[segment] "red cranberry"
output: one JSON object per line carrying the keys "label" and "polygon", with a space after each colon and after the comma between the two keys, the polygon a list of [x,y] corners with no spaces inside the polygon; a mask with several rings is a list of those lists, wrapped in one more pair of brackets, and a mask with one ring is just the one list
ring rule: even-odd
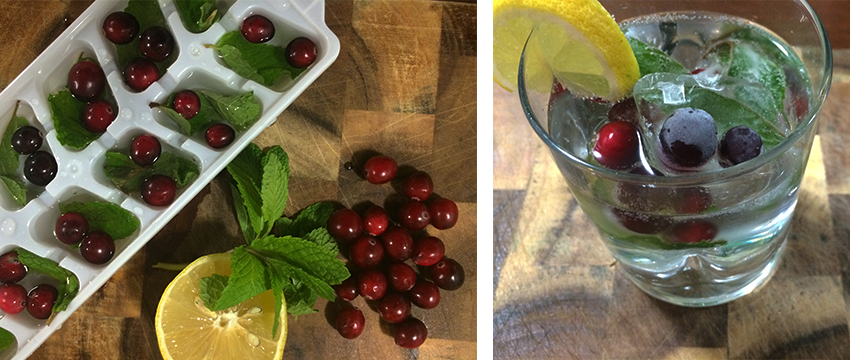
{"label": "red cranberry", "polygon": [[334,211],[329,218],[327,224],[328,231],[330,235],[340,242],[346,243],[353,240],[363,233],[363,223],[359,215],[351,209],[344,208]]}
{"label": "red cranberry", "polygon": [[273,23],[267,18],[261,15],[253,15],[248,17],[242,22],[241,29],[241,33],[245,39],[252,43],[264,43],[270,40],[275,35],[275,28]]}
{"label": "red cranberry", "polygon": [[350,301],[354,300],[357,296],[357,288],[355,278],[351,276],[338,285],[334,285],[333,287],[336,295],[343,299],[343,300]]}
{"label": "red cranberry", "polygon": [[637,124],[638,120],[638,112],[637,108],[636,103],[633,97],[617,103],[609,110],[608,115],[608,121],[623,121],[628,122],[633,124]]}
{"label": "red cranberry", "polygon": [[428,268],[431,278],[438,287],[447,290],[455,290],[461,287],[464,282],[465,278],[464,270],[459,263],[452,259],[444,258]]}
{"label": "red cranberry", "polygon": [[616,208],[611,210],[625,228],[640,234],[655,234],[667,229],[670,225],[670,220],[666,217],[636,212]]}
{"label": "red cranberry", "polygon": [[408,265],[404,263],[393,263],[387,266],[387,278],[390,288],[396,291],[402,292],[410,290],[416,283],[417,279],[417,275],[413,269]]}
{"label": "red cranberry", "polygon": [[148,166],[153,164],[161,154],[162,149],[160,141],[154,136],[147,134],[143,134],[134,138],[131,144],[130,155],[131,160],[136,164],[140,166]]}
{"label": "red cranberry", "polygon": [[409,317],[411,309],[410,300],[400,293],[396,292],[388,292],[384,297],[378,300],[377,307],[379,313],[382,319],[389,323],[398,323]]}
{"label": "red cranberry", "polygon": [[156,174],[145,180],[142,184],[141,191],[141,195],[144,201],[149,204],[155,206],[166,206],[172,203],[176,196],[176,184],[174,180],[166,175]]}
{"label": "red cranberry", "polygon": [[398,213],[398,220],[401,225],[409,230],[420,230],[425,228],[430,222],[430,214],[427,206],[420,202],[414,201],[410,201],[401,206]]}
{"label": "red cranberry", "polygon": [[440,301],[440,295],[439,288],[435,284],[425,280],[420,279],[416,283],[408,292],[411,302],[418,307],[425,309],[431,309],[437,306]]}
{"label": "red cranberry", "polygon": [[95,100],[85,105],[82,116],[82,123],[85,128],[93,133],[99,134],[105,132],[107,128],[115,119],[117,115],[113,107],[109,102],[102,100]]}
{"label": "red cranberry", "polygon": [[35,287],[28,293],[26,301],[26,307],[29,313],[35,318],[44,320],[49,318],[52,314],[52,310],[58,297],[58,291],[54,286],[47,284],[42,284]]}
{"label": "red cranberry", "polygon": [[144,91],[151,85],[159,79],[159,71],[154,62],[145,58],[139,57],[128,62],[123,69],[124,80],[131,89],[138,92]]}
{"label": "red cranberry", "polygon": [[127,44],[133,41],[139,33],[140,26],[136,18],[131,14],[124,12],[113,12],[105,18],[102,27],[105,37],[111,42],[117,44]]}
{"label": "red cranberry", "polygon": [[191,90],[184,90],[177,93],[174,98],[172,106],[175,111],[187,120],[192,118],[198,114],[200,109],[200,98],[198,94]]}
{"label": "red cranberry", "polygon": [[27,290],[22,285],[8,283],[0,285],[0,309],[9,314],[16,314],[22,312],[26,307]]}
{"label": "red cranberry", "polygon": [[637,128],[632,123],[621,121],[614,121],[606,124],[600,129],[597,137],[597,141],[593,149],[593,155],[597,162],[603,166],[613,169],[625,169],[630,167],[639,161],[640,142]]}
{"label": "red cranberry", "polygon": [[380,271],[373,269],[366,269],[359,274],[357,279],[358,293],[366,299],[369,300],[377,300],[383,297],[387,289],[387,281],[385,275]]}
{"label": "red cranberry", "polygon": [[415,318],[408,318],[396,327],[394,335],[394,341],[398,346],[409,349],[413,349],[422,345],[427,337],[427,328],[423,322]]}
{"label": "red cranberry", "polygon": [[389,224],[389,220],[386,211],[381,207],[376,205],[372,205],[363,213],[364,230],[371,235],[378,236],[385,232]]}
{"label": "red cranberry", "polygon": [[235,140],[235,130],[227,124],[221,123],[216,123],[207,128],[205,135],[206,144],[215,149],[220,149],[228,146]]}
{"label": "red cranberry", "polygon": [[391,227],[380,236],[385,252],[386,256],[395,261],[404,261],[411,257],[413,246],[413,240],[408,230],[400,227]]}
{"label": "red cranberry", "polygon": [[94,231],[86,236],[82,241],[80,245],[80,252],[84,259],[90,263],[99,265],[109,262],[115,253],[115,245],[113,239],[106,233],[98,231]]}
{"label": "red cranberry", "polygon": [[106,84],[106,79],[103,71],[100,65],[90,60],[83,60],[74,64],[68,74],[67,83],[68,88],[73,97],[82,102],[89,102],[99,97],[104,91]]}
{"label": "red cranberry", "polygon": [[699,213],[708,209],[712,204],[712,198],[707,189],[700,187],[685,187],[676,189],[673,198],[673,208],[677,213],[692,214]]}
{"label": "red cranberry", "polygon": [[443,230],[453,227],[457,223],[458,217],[458,208],[455,202],[451,200],[443,198],[432,200],[428,205],[431,225],[438,229]]}
{"label": "red cranberry", "polygon": [[712,223],[704,220],[692,220],[677,224],[672,229],[673,242],[688,243],[693,243],[712,240],[716,236],[718,231],[716,226]]}
{"label": "red cranberry", "polygon": [[383,184],[392,180],[395,176],[398,170],[396,161],[388,156],[378,155],[367,160],[364,166],[365,177],[367,181],[373,184]]}
{"label": "red cranberry", "polygon": [[402,186],[402,191],[405,196],[412,200],[419,201],[424,201],[431,195],[433,188],[433,183],[431,178],[426,172],[419,171],[406,178]]}
{"label": "red cranberry", "polygon": [[358,337],[363,331],[365,323],[365,318],[361,310],[354,308],[348,308],[343,310],[337,315],[336,322],[336,328],[340,335],[347,339],[352,339]]}
{"label": "red cranberry", "polygon": [[356,239],[355,239],[349,250],[349,258],[358,268],[371,268],[376,266],[380,262],[383,257],[384,251],[383,247],[377,239],[371,236],[366,235],[362,235]]}
{"label": "red cranberry", "polygon": [[67,244],[76,244],[82,241],[88,231],[89,227],[88,221],[82,214],[74,212],[68,212],[59,217],[55,225],[55,235],[60,242]]}
{"label": "red cranberry", "polygon": [[317,49],[315,43],[309,39],[304,37],[298,37],[290,42],[287,46],[285,50],[286,59],[289,64],[298,69],[308,68],[315,60],[317,55]]}
{"label": "red cranberry", "polygon": [[16,283],[24,278],[27,273],[27,267],[20,262],[16,251],[12,251],[0,256],[0,282],[8,284],[11,283]]}
{"label": "red cranberry", "polygon": [[138,45],[140,53],[147,58],[154,61],[159,62],[166,60],[173,52],[175,45],[175,40],[168,30],[160,26],[152,26],[144,31],[140,36]]}
{"label": "red cranberry", "polygon": [[435,264],[441,260],[445,253],[445,247],[443,242],[438,238],[432,236],[428,236],[414,242],[412,257],[413,261],[418,265],[425,266],[430,266]]}

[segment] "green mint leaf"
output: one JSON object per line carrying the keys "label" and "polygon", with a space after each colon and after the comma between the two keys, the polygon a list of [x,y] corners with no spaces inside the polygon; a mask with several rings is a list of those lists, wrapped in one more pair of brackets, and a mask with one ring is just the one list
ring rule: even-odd
{"label": "green mint leaf", "polygon": [[83,202],[60,203],[59,208],[61,213],[74,212],[82,214],[88,221],[90,230],[97,231],[102,231],[106,233],[115,240],[123,239],[131,235],[137,230],[140,225],[140,221],[129,211],[115,204],[105,202],[93,201]]}
{"label": "green mint leaf", "polygon": [[238,223],[246,241],[249,245],[256,237],[253,226],[251,223],[251,219],[244,201],[242,197],[238,195],[238,190],[235,184],[232,181],[230,184],[233,201]]}
{"label": "green mint leaf", "polygon": [[180,114],[168,106],[162,105],[155,106],[162,111],[171,119],[176,123],[182,133],[189,135],[194,134],[191,123]]}
{"label": "green mint leaf", "polygon": [[784,109],[784,104],[786,81],[785,71],[776,63],[751,45],[744,43],[737,43],[734,47],[731,64],[728,70],[728,75],[734,77],[746,80],[763,85],[769,90],[775,102],[778,109]]}
{"label": "green mint leaf", "polygon": [[283,236],[304,237],[313,230],[322,227],[326,227],[328,219],[334,210],[333,205],[329,202],[317,202],[300,211],[294,220],[283,217],[276,221],[277,236]]}
{"label": "green mint leaf", "polygon": [[206,97],[208,101],[216,111],[238,131],[243,131],[247,129],[256,122],[260,118],[262,111],[261,105],[255,100],[253,92],[254,91],[228,96],[209,91],[199,90],[200,97]]}
{"label": "green mint leaf", "polygon": [[[349,272],[341,261],[325,247],[303,239],[288,236],[284,237],[268,236],[255,240],[250,247],[268,258],[284,262],[298,268],[311,275],[331,285],[339,284],[350,276]],[[332,294],[329,299],[333,298]]]}
{"label": "green mint leaf", "polygon": [[317,292],[312,291],[309,287],[298,281],[293,282],[283,288],[287,306],[287,313],[294,316],[307,315],[318,312],[314,307],[318,297]]}
{"label": "green mint leaf", "polygon": [[27,190],[24,182],[18,179],[10,177],[6,175],[0,175],[0,181],[7,190],[18,205],[23,206],[26,204],[26,194]]}
{"label": "green mint leaf", "polygon": [[689,72],[678,62],[661,50],[651,46],[637,39],[630,37],[626,37],[638,63],[641,77],[653,73],[669,73],[686,74]]}
{"label": "green mint leaf", "polygon": [[223,61],[237,74],[266,86],[272,86],[282,75],[293,79],[302,73],[305,69],[297,69],[289,65],[285,59],[285,48],[266,44],[255,44],[246,40],[238,30],[224,34],[217,44],[212,47],[220,52]]}
{"label": "green mint leaf", "polygon": [[14,334],[13,334],[7,330],[1,327],[0,328],[0,351],[4,350],[10,346],[15,342],[15,338]]}
{"label": "green mint leaf", "polygon": [[[238,190],[238,194],[242,199],[255,234],[259,233],[263,230],[264,222],[262,215],[262,199],[260,193],[260,189],[262,182],[262,151],[255,143],[250,143],[231,163],[227,165],[227,169],[235,182]],[[237,192],[232,195],[237,197]],[[245,239],[249,241],[254,239]]]}
{"label": "green mint leaf", "polygon": [[261,163],[263,167],[261,191],[261,197],[262,205],[261,209],[264,222],[262,237],[269,234],[276,220],[282,216],[288,199],[289,159],[285,151],[279,146],[274,146],[269,148],[263,157]]}
{"label": "green mint leaf", "polygon": [[335,299],[335,294],[332,288],[327,282],[288,262],[271,257],[267,257],[266,261],[270,268],[277,272],[282,276],[294,279],[302,283],[320,296],[330,300]]}
{"label": "green mint leaf", "polygon": [[317,228],[312,231],[304,236],[302,237],[306,240],[315,243],[328,250],[332,254],[336,254],[339,252],[337,243],[329,233],[326,227],[320,227],[322,228]]}
{"label": "green mint leaf", "polygon": [[52,117],[57,139],[62,145],[73,149],[79,150],[83,149],[98,138],[98,136],[84,128],[80,121],[80,117],[84,108],[85,104],[75,99],[67,89],[48,96]]}
{"label": "green mint leaf", "polygon": [[268,270],[258,258],[248,252],[244,245],[234,249],[231,261],[231,274],[227,285],[222,292],[212,311],[219,311],[229,308],[247,300],[271,288]]}
{"label": "green mint leaf", "polygon": [[276,334],[280,324],[280,314],[282,310],[284,296],[283,289],[289,281],[285,274],[280,273],[275,267],[269,267],[269,273],[270,277],[271,289],[273,292],[275,300],[275,315],[273,323],[272,336]]}
{"label": "green mint leaf", "polygon": [[196,33],[204,32],[220,19],[221,15],[216,8],[215,0],[178,0],[174,2],[184,26],[191,32]]}
{"label": "green mint leaf", "polygon": [[207,98],[199,94],[199,110],[197,114],[190,119],[186,119],[166,104],[172,104],[176,93],[170,95],[165,104],[156,104],[156,107],[162,111],[171,119],[175,122],[183,133],[187,135],[192,135],[204,129],[213,123],[223,120],[222,116],[216,112],[215,108]]}
{"label": "green mint leaf", "polygon": [[[134,16],[139,23],[140,33],[154,26],[161,26],[167,28],[166,21],[156,0],[130,0],[124,11]],[[139,47],[139,40],[137,36],[134,40],[127,44],[121,45],[115,45],[117,54],[117,61],[120,69],[122,69],[126,63],[135,58],[142,56]],[[155,63],[161,76],[166,70],[176,59],[176,55],[172,55],[164,61]]]}
{"label": "green mint leaf", "polygon": [[66,310],[69,304],[77,294],[79,290],[79,281],[76,275],[70,271],[63,268],[57,263],[49,259],[43,258],[22,248],[16,248],[15,250],[18,254],[19,261],[29,269],[49,276],[61,282],[57,288],[59,294],[54,305],[53,310],[55,312]]}
{"label": "green mint leaf", "polygon": [[140,167],[133,162],[128,155],[118,152],[110,151],[105,154],[104,172],[109,179],[118,187],[126,192],[138,191],[141,187],[142,182],[149,177],[155,174],[160,174],[168,176],[175,180],[178,187],[183,187],[196,178],[200,174],[200,169],[197,164],[190,160],[168,152],[163,153],[160,157],[153,165],[146,167]]}
{"label": "green mint leaf", "polygon": [[12,148],[11,139],[15,131],[20,128],[29,124],[25,118],[13,115],[3,134],[2,142],[0,142],[0,175],[6,175],[12,177],[17,177],[17,169],[19,164],[20,154],[18,153]]}
{"label": "green mint leaf", "polygon": [[211,310],[214,304],[216,304],[221,297],[223,291],[228,284],[229,280],[228,276],[217,274],[213,274],[207,277],[203,277],[200,281],[200,292],[199,296],[202,300],[207,308]]}

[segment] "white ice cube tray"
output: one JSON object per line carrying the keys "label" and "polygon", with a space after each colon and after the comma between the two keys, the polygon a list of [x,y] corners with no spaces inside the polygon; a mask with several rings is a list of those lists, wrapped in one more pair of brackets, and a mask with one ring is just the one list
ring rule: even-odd
{"label": "white ice cube tray", "polygon": [[[204,33],[190,33],[184,26],[172,0],[158,0],[169,29],[175,38],[177,57],[165,74],[145,91],[138,93],[126,87],[117,63],[115,46],[102,35],[102,23],[107,14],[125,9],[129,0],[97,0],[0,94],[0,133],[9,124],[16,101],[20,100],[19,114],[45,133],[45,143],[42,148],[55,156],[58,166],[57,177],[44,188],[28,185],[29,200],[24,207],[18,206],[4,188],[0,188],[0,255],[18,247],[53,260],[78,276],[80,283],[79,293],[66,310],[57,314],[49,326],[25,312],[12,315],[0,311],[0,326],[16,335],[17,344],[0,353],[0,359],[25,359],[164,226],[244,148],[310,85],[337,58],[340,46],[338,39],[324,23],[324,0],[217,0],[217,6],[223,18]],[[275,24],[276,34],[269,44],[283,47],[294,38],[304,36],[314,41],[319,49],[315,63],[295,80],[272,89],[239,76],[223,64],[216,51],[206,48],[203,44],[215,44],[225,33],[239,29],[242,20],[253,14],[262,14]],[[104,174],[102,169],[106,150],[127,150],[132,137],[148,132],[160,139],[164,151],[170,151],[197,162],[201,174],[188,186],[180,190],[174,202],[168,207],[150,207],[135,194],[127,194],[117,188]],[[68,72],[81,53],[97,59],[103,69],[119,112],[116,119],[100,138],[81,151],[64,147],[57,140],[47,98],[66,87]],[[202,132],[190,137],[179,132],[176,124],[160,111],[149,108],[151,102],[164,103],[170,94],[183,89],[205,89],[229,95],[252,90],[263,109],[261,119],[247,130],[237,133],[234,143],[218,151],[205,144]],[[78,251],[57,241],[53,232],[59,214],[58,203],[93,200],[112,202],[133,213],[141,222],[139,230],[128,238],[116,241],[115,257],[106,265],[92,265],[85,261]],[[31,272],[21,283],[28,289],[43,282],[56,284],[56,280]]]}

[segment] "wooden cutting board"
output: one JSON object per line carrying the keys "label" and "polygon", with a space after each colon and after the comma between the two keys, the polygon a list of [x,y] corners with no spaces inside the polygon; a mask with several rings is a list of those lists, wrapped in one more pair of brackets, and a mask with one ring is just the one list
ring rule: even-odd
{"label": "wooden cutting board", "polygon": [[[426,322],[430,338],[417,350],[405,350],[394,344],[390,327],[381,323],[373,305],[359,298],[353,302],[366,316],[366,330],[357,340],[344,340],[331,325],[339,304],[321,299],[316,305],[319,313],[290,319],[285,359],[360,358],[402,359],[417,358],[475,359],[476,355],[476,104],[476,5],[462,2],[329,0],[326,5],[326,21],[343,44],[338,60],[255,141],[261,148],[279,144],[289,153],[292,171],[287,216],[317,201],[333,201],[349,207],[369,203],[397,207],[398,193],[390,186],[371,185],[343,165],[351,161],[356,170],[370,154],[382,153],[396,158],[404,174],[415,168],[431,173],[436,194],[457,201],[460,211],[458,226],[445,231],[427,230],[445,241],[448,255],[464,265],[467,283],[457,291],[443,291],[440,306],[429,311],[413,307],[412,315]],[[177,272],[151,268],[157,262],[186,263],[209,253],[224,252],[243,243],[232,207],[227,174],[220,174],[132,259],[99,290],[32,355],[31,359],[160,359],[153,326],[155,310],[163,290]],[[4,53],[0,58],[0,87],[5,87],[87,7],[92,1],[44,0],[35,5],[29,1],[0,1],[0,39]]]}

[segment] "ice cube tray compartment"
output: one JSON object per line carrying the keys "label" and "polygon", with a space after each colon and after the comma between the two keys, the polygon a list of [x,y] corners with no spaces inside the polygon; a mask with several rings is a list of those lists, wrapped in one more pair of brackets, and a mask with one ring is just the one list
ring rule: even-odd
{"label": "ice cube tray compartment", "polygon": [[[34,187],[32,195],[23,207],[15,205],[5,189],[0,190],[0,254],[19,247],[55,261],[75,274],[80,281],[80,291],[67,310],[57,314],[49,326],[25,313],[11,315],[0,312],[0,326],[15,334],[17,345],[0,353],[0,360],[25,359],[194,197],[246,146],[264,129],[273,123],[284,109],[335,60],[339,52],[339,41],[324,23],[324,0],[217,0],[216,4],[223,18],[203,33],[191,33],[185,28],[172,0],[157,0],[169,29],[174,37],[176,52],[173,62],[160,79],[143,92],[135,92],[125,85],[117,60],[116,48],[101,33],[102,20],[111,12],[124,10],[130,0],[97,0],[28,67],[0,93],[0,130],[8,125],[15,102],[21,100],[18,113],[43,132],[45,139],[43,147],[55,156],[58,166],[57,177],[45,187]],[[295,37],[308,37],[316,43],[318,52],[314,64],[292,81],[282,81],[270,87],[245,79],[228,68],[219,58],[218,52],[203,45],[216,43],[227,32],[238,31],[242,20],[253,14],[263,14],[275,23],[276,33],[270,44],[283,47]],[[102,171],[106,151],[114,150],[127,153],[133,137],[143,133],[154,135],[161,141],[164,150],[197,162],[201,174],[187,186],[179,190],[174,203],[166,207],[155,207],[145,204],[137,193],[128,194],[117,188]],[[48,98],[65,87],[68,73],[80,54],[97,59],[106,76],[108,97],[118,109],[116,120],[85,149],[77,150],[62,146],[57,140]],[[205,89],[228,95],[252,91],[263,110],[260,120],[249,128],[236,134],[234,142],[224,149],[213,149],[206,144],[202,132],[190,135],[182,134],[172,120],[159,110],[150,108],[150,102],[163,102],[173,93],[185,89]],[[104,201],[116,204],[133,213],[141,223],[136,233],[116,243],[116,253],[111,261],[103,265],[88,264],[77,250],[59,242],[53,232],[61,203],[91,200]],[[41,275],[28,275],[22,283],[29,289],[40,281],[49,281]]]}

